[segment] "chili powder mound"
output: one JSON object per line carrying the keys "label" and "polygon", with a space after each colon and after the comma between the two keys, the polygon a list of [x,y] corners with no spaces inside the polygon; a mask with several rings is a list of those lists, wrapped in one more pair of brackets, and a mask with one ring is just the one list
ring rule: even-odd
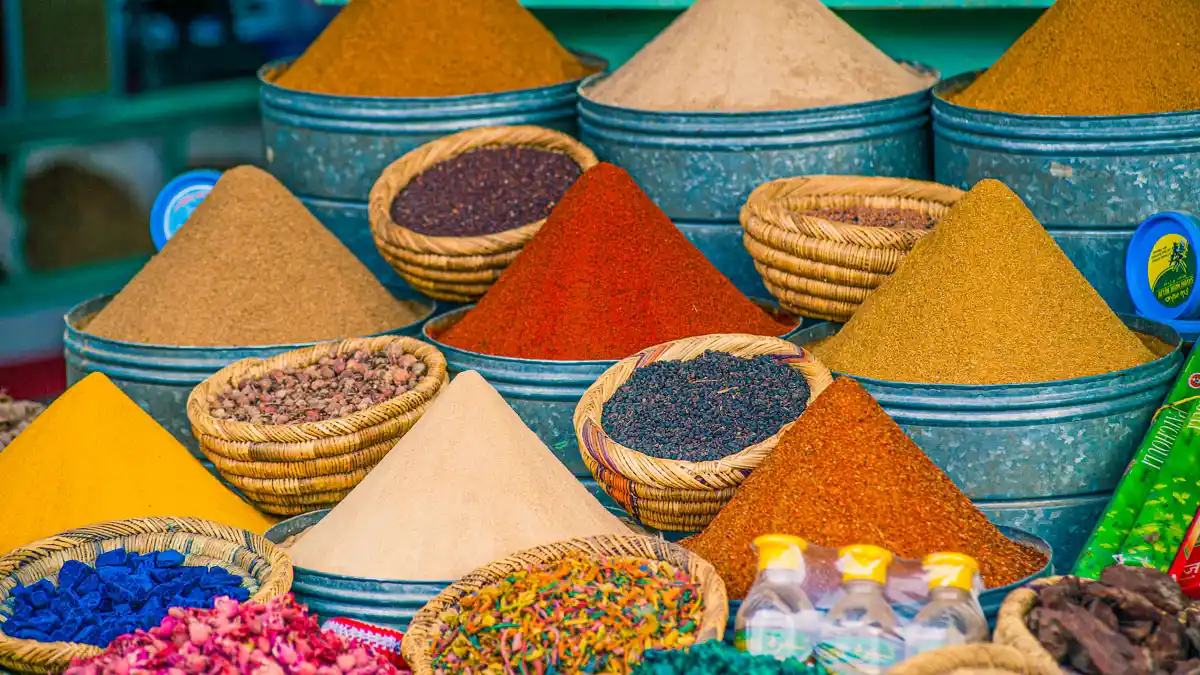
{"label": "chili powder mound", "polygon": [[466,317],[437,337],[453,347],[499,356],[553,360],[621,359],[651,345],[687,337],[719,333],[742,333],[777,336],[790,328],[776,321],[736,289],[673,224],[624,170],[603,162],[587,171],[566,193],[539,232]]}
{"label": "chili powder mound", "polygon": [[750,545],[756,536],[771,533],[798,535],[817,545],[833,548],[855,544],[874,544],[915,561],[932,552],[962,552],[978,559],[986,586],[997,587],[1018,581],[1040,570],[1047,562],[1043,553],[1008,540],[902,430],[855,380],[842,377],[824,391],[781,439],[775,450],[748,478],[705,530],[681,543],[715,565],[733,599],[744,598],[756,575],[756,557]]}
{"label": "chili powder mound", "polygon": [[438,97],[480,94],[548,86],[582,78],[587,69],[553,37],[549,30],[515,0],[355,0],[347,4],[302,55],[274,81],[278,86],[332,95],[387,97]]}
{"label": "chili powder mound", "polygon": [[1063,380],[1118,371],[1151,361],[1157,358],[1105,303],[1016,194],[996,180],[983,180],[970,190],[913,249],[900,268],[870,295],[840,332],[812,349],[832,370],[857,376],[904,382],[955,384],[1001,384]]}
{"label": "chili powder mound", "polygon": [[996,63],[971,86],[951,100],[962,106],[1020,114],[1087,116],[1125,115],[1200,110],[1200,3],[1193,0],[1058,0]]}

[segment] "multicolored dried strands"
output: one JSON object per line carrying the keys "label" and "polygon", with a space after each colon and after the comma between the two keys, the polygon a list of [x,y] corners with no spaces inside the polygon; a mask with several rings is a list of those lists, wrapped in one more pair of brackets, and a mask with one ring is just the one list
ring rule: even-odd
{"label": "multicolored dried strands", "polygon": [[574,556],[521,571],[461,599],[458,610],[444,612],[441,636],[434,649],[433,670],[438,675],[465,673],[616,673],[627,675],[646,650],[687,647],[694,643],[703,608],[699,585],[685,572],[668,563],[632,557],[593,558]]}

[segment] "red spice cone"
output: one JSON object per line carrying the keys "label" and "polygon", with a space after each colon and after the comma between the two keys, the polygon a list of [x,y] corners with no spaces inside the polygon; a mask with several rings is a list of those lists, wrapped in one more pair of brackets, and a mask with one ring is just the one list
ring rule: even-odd
{"label": "red spice cone", "polygon": [[603,162],[586,172],[565,194],[535,238],[464,319],[440,336],[440,340],[459,348],[501,356],[554,360],[620,359],[654,344],[693,336],[717,333],[783,334],[788,327],[777,322],[735,288],[674,225],[624,170]]}

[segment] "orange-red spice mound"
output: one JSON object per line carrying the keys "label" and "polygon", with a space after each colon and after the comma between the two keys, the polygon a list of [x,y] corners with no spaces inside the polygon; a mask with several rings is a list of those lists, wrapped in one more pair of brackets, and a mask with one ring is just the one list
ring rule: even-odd
{"label": "orange-red spice mound", "polygon": [[832,548],[859,543],[879,545],[904,558],[919,559],[932,552],[951,551],[971,555],[979,561],[986,586],[995,587],[1018,581],[1041,569],[1047,562],[1043,553],[1008,540],[900,428],[856,381],[841,377],[820,395],[781,439],[773,454],[745,481],[736,494],[703,532],[684,541],[683,545],[713,563],[724,580],[731,598],[744,598],[754,579],[757,561],[750,542],[759,535],[770,533],[794,534],[818,545]]}
{"label": "orange-red spice mound", "polygon": [[687,337],[717,333],[742,333],[776,336],[790,327],[779,323],[737,290],[671,222],[624,170],[604,162],[589,170],[569,189],[536,236],[473,309],[462,320],[439,337],[445,343],[463,349],[500,356],[554,360],[619,359],[658,343]]}

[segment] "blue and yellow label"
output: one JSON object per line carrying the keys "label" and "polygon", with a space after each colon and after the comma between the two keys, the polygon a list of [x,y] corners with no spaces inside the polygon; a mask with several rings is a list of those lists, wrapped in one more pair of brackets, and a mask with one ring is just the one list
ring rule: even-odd
{"label": "blue and yellow label", "polygon": [[1196,259],[1194,249],[1186,238],[1178,234],[1172,233],[1160,237],[1152,247],[1147,264],[1148,282],[1156,300],[1166,307],[1177,307],[1187,300],[1194,288],[1196,279]]}
{"label": "blue and yellow label", "polygon": [[830,636],[822,641],[816,651],[819,673],[833,675],[881,675],[904,659],[904,645],[898,638],[888,635],[871,636],[851,635]]}

